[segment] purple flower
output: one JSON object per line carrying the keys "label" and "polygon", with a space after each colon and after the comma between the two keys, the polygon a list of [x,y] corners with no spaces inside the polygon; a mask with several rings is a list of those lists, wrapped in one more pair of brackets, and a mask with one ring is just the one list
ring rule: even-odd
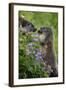
{"label": "purple flower", "polygon": [[36,60],[43,60],[42,55],[42,53],[40,51],[35,54]]}

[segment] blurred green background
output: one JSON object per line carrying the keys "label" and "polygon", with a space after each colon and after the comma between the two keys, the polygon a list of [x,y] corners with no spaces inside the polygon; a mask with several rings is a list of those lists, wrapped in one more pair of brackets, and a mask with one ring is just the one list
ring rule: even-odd
{"label": "blurred green background", "polygon": [[[38,31],[40,28],[41,27],[45,27],[43,26],[48,27],[52,28],[53,32],[53,41],[55,56],[57,62],[58,56],[58,13],[46,12],[33,12],[29,11],[31,12],[23,11],[19,11],[19,16],[24,16],[25,19],[30,22],[35,26],[35,29],[36,27]],[[35,78],[40,77],[48,77],[48,76],[47,72],[45,72],[41,70],[42,66],[42,64],[40,65],[37,63],[35,66],[34,58],[30,56],[31,57],[26,57],[25,52],[25,50],[27,42],[29,42],[31,37],[29,36],[30,37],[24,36],[19,33],[19,76],[20,80],[22,78],[33,78],[37,77]]]}

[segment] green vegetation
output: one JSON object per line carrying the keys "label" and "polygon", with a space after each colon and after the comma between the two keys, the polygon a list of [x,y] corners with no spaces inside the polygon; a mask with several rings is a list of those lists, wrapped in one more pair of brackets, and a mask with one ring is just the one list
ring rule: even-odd
{"label": "green vegetation", "polygon": [[[35,78],[44,77],[48,77],[48,74],[45,70],[44,72],[44,68],[43,70],[44,66],[43,62],[40,62],[36,61],[35,57],[33,53],[33,52],[29,55],[27,55],[27,50],[26,52],[27,45],[30,41],[31,43],[31,41],[33,37],[31,35],[27,36],[29,35],[23,35],[23,34],[19,32],[19,76],[20,80],[22,78]],[[56,60],[58,56],[58,14],[57,13],[45,12],[32,12],[20,11],[19,13],[20,17],[21,15],[24,16],[24,17],[26,20],[31,22],[37,29],[38,31],[40,28],[40,27],[44,26],[47,27],[45,26],[50,27],[53,29],[53,35],[54,39],[53,40],[54,48],[56,55]],[[40,43],[38,42],[36,42],[34,47],[32,47],[36,49],[41,48],[40,45]]]}

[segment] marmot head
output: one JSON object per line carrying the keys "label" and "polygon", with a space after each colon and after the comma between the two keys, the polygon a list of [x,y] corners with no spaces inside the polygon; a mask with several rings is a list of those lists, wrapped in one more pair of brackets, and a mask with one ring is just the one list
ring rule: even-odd
{"label": "marmot head", "polygon": [[39,36],[39,41],[40,41],[42,45],[49,45],[50,44],[51,45],[53,41],[53,33],[51,28],[47,27],[41,27],[39,31],[38,30]]}
{"label": "marmot head", "polygon": [[28,21],[23,17],[19,17],[19,30],[24,33],[33,32],[37,31],[36,30],[36,29],[32,23]]}

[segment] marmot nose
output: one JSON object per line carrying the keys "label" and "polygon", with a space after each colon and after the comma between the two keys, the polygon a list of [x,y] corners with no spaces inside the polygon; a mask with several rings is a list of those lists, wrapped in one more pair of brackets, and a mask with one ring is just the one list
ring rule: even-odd
{"label": "marmot nose", "polygon": [[38,30],[38,33],[41,34],[42,34],[42,31]]}

